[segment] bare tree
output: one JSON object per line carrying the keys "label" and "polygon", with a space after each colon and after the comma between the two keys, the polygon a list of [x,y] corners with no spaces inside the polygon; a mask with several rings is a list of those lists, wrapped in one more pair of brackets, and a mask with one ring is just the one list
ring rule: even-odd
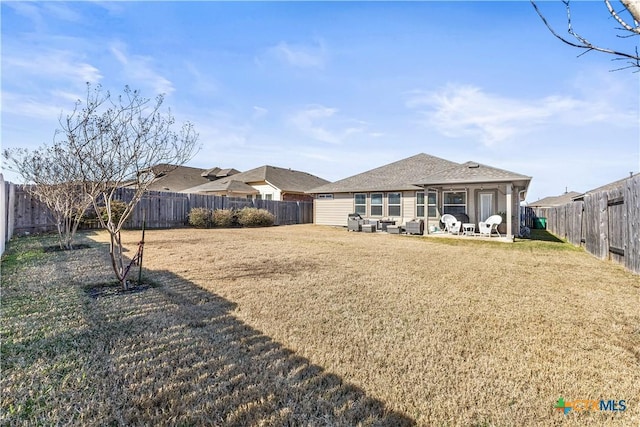
{"label": "bare tree", "polygon": [[90,198],[85,194],[79,170],[79,165],[74,157],[67,151],[65,145],[55,144],[51,146],[45,146],[32,151],[22,148],[8,149],[3,151],[3,157],[8,163],[8,169],[15,171],[24,179],[24,189],[47,206],[56,224],[61,249],[73,249],[73,242],[80,221],[86,210],[91,204]]}
{"label": "bare tree", "polygon": [[[167,171],[185,163],[195,155],[198,136],[190,122],[184,123],[178,133],[172,130],[175,121],[169,110],[163,113],[160,109],[165,98],[161,95],[155,98],[155,102],[142,97],[138,91],[125,87],[123,94],[113,97],[100,86],[93,87],[88,83],[86,100],[77,102],[73,111],[65,117],[61,118],[59,136],[63,138],[60,143],[66,146],[78,163],[85,191],[98,215],[99,222],[110,233],[110,251],[112,267],[118,280],[124,289],[128,288],[127,276],[129,269],[124,257],[120,231],[155,176],[152,168],[160,164]],[[117,215],[113,209],[116,190],[125,185],[134,189],[133,197],[125,202],[124,211]],[[102,210],[106,215],[99,215]]]}
{"label": "bare tree", "polygon": [[[570,37],[566,37],[559,34],[548,21],[534,0],[531,0],[531,4],[546,26],[554,36],[563,42],[573,47],[582,49],[586,52],[595,51],[601,52],[615,56],[615,60],[622,60],[627,62],[627,65],[617,69],[640,68],[640,56],[637,45],[633,51],[623,51],[605,47],[593,43],[582,34],[577,31],[572,20],[571,5],[571,0],[561,0],[565,7],[566,13],[567,31]],[[623,38],[640,36],[640,1],[636,0],[620,0],[619,10],[616,10],[611,0],[604,0],[604,4],[609,15],[619,27],[616,28],[621,32],[616,37]]]}

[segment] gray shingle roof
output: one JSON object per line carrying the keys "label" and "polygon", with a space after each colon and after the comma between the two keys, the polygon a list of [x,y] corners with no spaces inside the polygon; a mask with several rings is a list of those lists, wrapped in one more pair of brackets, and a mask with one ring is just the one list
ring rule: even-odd
{"label": "gray shingle roof", "polygon": [[583,193],[572,191],[563,194],[559,196],[549,196],[528,204],[529,207],[543,207],[562,206],[571,202],[573,198],[581,195]]}
{"label": "gray shingle roof", "polygon": [[265,165],[245,172],[240,173],[192,188],[185,189],[185,192],[218,191],[224,191],[223,186],[233,181],[241,182],[246,184],[267,182],[284,192],[302,193],[311,188],[328,183],[328,181],[308,173],[294,170]]}
{"label": "gray shingle roof", "polygon": [[531,177],[473,162],[468,162],[461,164],[453,162],[423,153],[391,163],[329,184],[314,188],[306,192],[316,194],[321,193],[346,192],[392,191],[422,189],[421,185],[437,185],[459,183],[497,182],[520,181],[530,181]]}
{"label": "gray shingle roof", "polygon": [[182,166],[160,164],[151,168],[156,176],[156,177],[149,186],[147,190],[164,191],[172,191],[177,192],[209,181],[201,175],[204,169]]}
{"label": "gray shingle roof", "polygon": [[241,173],[237,169],[231,168],[222,169],[218,167],[214,167],[203,172],[202,176],[210,179],[213,178],[221,178],[229,176],[234,174]]}
{"label": "gray shingle roof", "polygon": [[432,173],[417,180],[413,183],[424,185],[436,185],[466,183],[493,182],[524,181],[530,181],[531,177],[505,170],[470,161],[438,172]]}
{"label": "gray shingle roof", "polygon": [[229,192],[251,194],[260,194],[257,190],[242,181],[238,181],[231,178],[229,179],[222,179],[210,182],[194,187],[185,190],[185,192],[193,193],[200,192]]}
{"label": "gray shingle roof", "polygon": [[307,193],[353,192],[409,190],[419,189],[416,179],[438,171],[450,168],[460,164],[423,153],[400,160],[329,184],[314,188]]}

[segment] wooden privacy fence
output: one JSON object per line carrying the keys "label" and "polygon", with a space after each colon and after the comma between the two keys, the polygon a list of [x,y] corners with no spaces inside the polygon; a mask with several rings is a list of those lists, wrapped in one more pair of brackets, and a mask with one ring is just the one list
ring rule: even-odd
{"label": "wooden privacy fence", "polygon": [[640,175],[636,175],[600,191],[586,193],[582,198],[563,206],[548,208],[537,208],[533,210],[537,217],[547,217],[547,229],[557,236],[563,238],[577,246],[584,246],[587,251],[602,259],[610,259],[624,265],[627,269],[640,274]]}
{"label": "wooden privacy fence", "polygon": [[[182,227],[187,225],[189,211],[193,208],[202,207],[213,209],[240,209],[244,207],[252,207],[269,210],[275,217],[275,225],[313,223],[313,202],[256,200],[197,194],[148,191],[136,206],[130,219],[125,223],[125,228],[141,228],[145,218],[147,228],[165,228]],[[2,199],[5,203],[3,210],[5,230],[3,230],[6,242],[10,239],[14,233],[19,234],[53,231],[56,227],[48,208],[25,190],[22,186],[4,182],[3,187],[4,193]],[[132,200],[134,189],[121,188],[116,191],[115,199],[125,201]],[[81,226],[81,228],[97,228],[96,222]]]}

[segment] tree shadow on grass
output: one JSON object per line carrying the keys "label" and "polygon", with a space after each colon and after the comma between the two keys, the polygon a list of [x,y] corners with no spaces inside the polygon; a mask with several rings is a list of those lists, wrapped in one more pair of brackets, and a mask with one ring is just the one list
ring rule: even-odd
{"label": "tree shadow on grass", "polygon": [[404,415],[386,409],[383,402],[367,396],[364,391],[294,353],[233,316],[234,304],[169,272],[152,272],[160,283],[141,292],[129,294],[110,293],[92,294],[86,305],[86,315],[92,325],[92,332],[102,336],[95,352],[109,368],[104,368],[101,388],[112,409],[109,417],[95,413],[100,422],[121,424],[222,425],[346,425],[407,426],[416,423]]}

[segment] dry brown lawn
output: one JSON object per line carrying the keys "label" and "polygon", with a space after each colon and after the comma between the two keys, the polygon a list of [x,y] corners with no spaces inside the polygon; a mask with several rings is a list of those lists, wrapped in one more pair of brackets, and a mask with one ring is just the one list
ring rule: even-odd
{"label": "dry brown lawn", "polygon": [[[154,286],[124,296],[97,284],[110,280],[103,244],[87,250],[92,259],[88,264],[67,253],[26,262],[20,271],[39,274],[25,287],[17,285],[16,271],[3,276],[3,336],[12,346],[4,351],[2,390],[3,423],[20,425],[20,420],[39,420],[45,424],[65,423],[197,425],[500,425],[640,425],[640,277],[565,244],[524,241],[506,244],[349,232],[339,228],[302,225],[254,229],[195,230],[189,229],[147,231],[144,262],[146,279]],[[564,416],[553,408],[558,399],[626,400],[627,410],[619,413],[574,411]],[[55,320],[35,331],[40,314],[23,310],[24,295],[55,311]],[[43,340],[75,356],[64,359],[47,346],[25,359],[24,350]],[[131,252],[141,236],[138,230],[123,234]],[[91,235],[94,242],[107,242],[106,233]]]}
{"label": "dry brown lawn", "polygon": [[[566,416],[578,424],[640,424],[640,279],[619,267],[562,244],[519,242],[512,245],[469,242],[446,242],[380,234],[348,233],[343,229],[307,225],[258,229],[153,231],[148,235],[144,263],[148,269],[169,271],[234,304],[233,315],[278,343],[363,390],[369,396],[422,425],[528,425],[566,422],[565,417],[552,409],[557,399],[625,399],[629,408],[620,414],[573,414]],[[139,232],[127,233],[128,242],[137,242]],[[162,273],[154,273],[159,282]]]}

